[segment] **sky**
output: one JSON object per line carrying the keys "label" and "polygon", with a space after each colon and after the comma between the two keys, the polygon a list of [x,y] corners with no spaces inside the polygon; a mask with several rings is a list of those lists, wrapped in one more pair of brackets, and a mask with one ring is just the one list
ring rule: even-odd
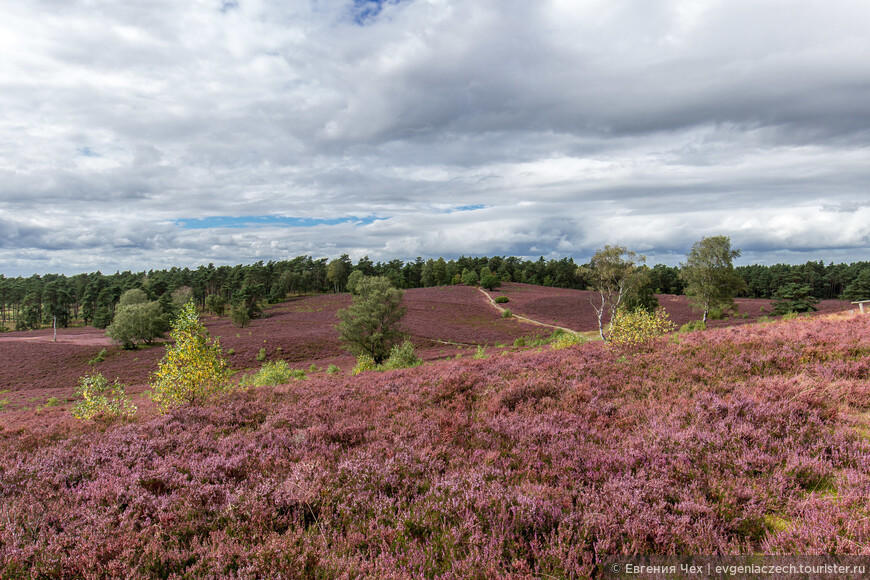
{"label": "sky", "polygon": [[250,263],[304,256],[382,260],[465,255],[507,255],[585,260],[605,244],[619,244],[646,255],[648,263],[679,264],[695,240],[725,234],[743,254],[737,263],[847,262],[870,259],[870,6],[866,0],[235,0],[129,0],[33,0],[5,3],[0,24],[0,272],[6,276]]}

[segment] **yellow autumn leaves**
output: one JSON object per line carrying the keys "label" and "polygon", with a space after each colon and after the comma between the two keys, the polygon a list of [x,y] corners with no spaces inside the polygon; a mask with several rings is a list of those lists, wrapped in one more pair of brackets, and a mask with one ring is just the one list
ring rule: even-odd
{"label": "yellow autumn leaves", "polygon": [[614,347],[630,349],[638,347],[667,332],[673,330],[675,326],[664,309],[660,308],[652,313],[642,309],[631,311],[619,309],[615,312],[611,320],[611,329],[608,338],[608,344]]}
{"label": "yellow autumn leaves", "polygon": [[196,308],[193,302],[188,302],[182,309],[170,334],[175,344],[167,345],[165,354],[152,378],[150,397],[163,413],[173,406],[201,402],[228,389],[229,368],[223,357],[220,345],[218,340],[212,341],[206,329],[199,320]]}

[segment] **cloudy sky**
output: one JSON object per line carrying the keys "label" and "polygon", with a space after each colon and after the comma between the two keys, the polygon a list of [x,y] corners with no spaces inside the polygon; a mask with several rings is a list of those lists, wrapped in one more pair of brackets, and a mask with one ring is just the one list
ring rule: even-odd
{"label": "cloudy sky", "polygon": [[0,24],[0,272],[9,275],[245,263],[298,256],[400,258],[495,254],[584,260],[605,244],[623,244],[657,262],[676,265],[700,237],[724,234],[744,253],[739,263],[870,260],[870,3],[865,0],[222,0],[34,0],[5,3]]}

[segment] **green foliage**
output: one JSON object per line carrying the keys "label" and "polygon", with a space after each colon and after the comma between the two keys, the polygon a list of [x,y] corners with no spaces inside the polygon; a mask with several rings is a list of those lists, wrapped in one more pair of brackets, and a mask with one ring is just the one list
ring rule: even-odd
{"label": "green foliage", "polygon": [[509,309],[504,309],[501,314],[502,318],[511,318],[513,315],[511,310]]}
{"label": "green foliage", "polygon": [[113,313],[110,307],[106,306],[101,306],[96,310],[93,321],[93,326],[98,329],[105,329],[112,323],[113,317]]}
{"label": "green foliage", "polygon": [[93,367],[99,363],[104,362],[106,354],[106,350],[104,347],[94,358],[88,361],[88,364]]}
{"label": "green foliage", "polygon": [[202,402],[226,390],[228,386],[229,371],[218,340],[212,341],[198,317],[195,305],[191,301],[182,308],[170,334],[175,343],[166,347],[166,353],[153,376],[151,398],[163,412],[175,406]]}
{"label": "green foliage", "polygon": [[248,325],[251,321],[251,317],[247,309],[243,306],[232,306],[230,318],[237,327],[242,328]]}
{"label": "green foliage", "polygon": [[489,358],[489,356],[486,352],[486,348],[482,345],[478,345],[475,353],[472,358],[475,360],[479,360]]}
{"label": "green foliage", "polygon": [[484,288],[491,291],[500,286],[501,282],[497,275],[488,273],[480,277],[480,285]]}
{"label": "green foliage", "polygon": [[351,372],[353,375],[357,375],[363,372],[377,370],[378,365],[375,361],[374,358],[367,354],[364,353],[357,355],[356,360],[357,361]]}
{"label": "green foliage", "polygon": [[351,272],[347,280],[346,287],[347,291],[352,294],[356,294],[356,289],[361,279],[365,277],[365,274],[359,270],[355,270]]}
{"label": "green foliage", "polygon": [[55,397],[50,397],[46,402],[43,407],[54,407],[59,406],[63,403],[62,402],[59,398]]}
{"label": "green foliage", "polygon": [[818,300],[811,295],[812,290],[809,285],[793,283],[789,283],[779,288],[774,294],[775,301],[774,306],[773,313],[779,315],[793,313],[815,311]]}
{"label": "green foliage", "polygon": [[106,330],[106,335],[125,349],[134,349],[141,341],[149,345],[155,338],[162,337],[168,326],[166,318],[159,303],[155,302],[134,303],[119,308],[112,323]]}
{"label": "green foliage", "polygon": [[461,276],[462,283],[468,286],[476,286],[479,282],[479,277],[475,269],[469,268],[465,268],[462,273]]}
{"label": "green foliage", "polygon": [[136,413],[137,409],[126,394],[124,385],[115,381],[110,385],[102,374],[96,373],[81,377],[74,393],[83,398],[73,408],[72,413],[75,418],[86,420],[99,415],[107,418],[122,417],[131,417]]}
{"label": "green foliage", "polygon": [[730,238],[723,236],[712,236],[694,243],[685,263],[681,265],[680,279],[685,283],[685,292],[692,307],[703,312],[703,321],[706,322],[709,313],[714,307],[724,312],[734,310],[734,297],[746,288],[744,280],[733,268],[733,259],[740,256],[740,250],[732,250]]}
{"label": "green foliage", "polygon": [[724,320],[726,317],[725,311],[724,313],[722,309],[715,307],[709,310],[708,314],[708,318],[712,320]]}
{"label": "green foliage", "polygon": [[294,379],[305,379],[305,374],[302,370],[291,369],[286,362],[282,360],[277,361],[267,362],[254,374],[245,375],[239,382],[239,386],[244,388],[270,386],[287,383]]}
{"label": "green foliage", "polygon": [[333,364],[330,364],[326,370],[327,374],[337,374],[341,372],[341,369],[337,366]]}
{"label": "green foliage", "polygon": [[843,295],[846,300],[855,301],[870,300],[870,268],[865,267],[849,285],[845,289]]}
{"label": "green foliage", "polygon": [[673,330],[674,326],[665,310],[660,308],[653,313],[640,309],[631,312],[624,309],[618,309],[611,321],[611,329],[608,342],[611,346],[619,348],[636,348],[646,344],[666,332]]}
{"label": "green foliage", "polygon": [[696,321],[692,321],[685,324],[680,327],[678,333],[686,333],[698,331],[702,331],[706,330],[706,323],[700,319]]}
{"label": "green foliage", "polygon": [[149,302],[147,294],[142,289],[132,289],[125,292],[121,296],[118,304],[118,308],[139,304],[143,304]]}
{"label": "green foliage", "polygon": [[514,340],[513,345],[515,347],[525,347],[526,345],[526,337],[519,337]]}
{"label": "green foliage", "polygon": [[417,356],[413,344],[407,339],[400,344],[393,346],[390,352],[390,356],[382,366],[384,370],[404,368],[408,368],[420,365],[422,362]]}
{"label": "green foliage", "polygon": [[[642,309],[652,313],[660,306],[651,283],[647,280],[643,285],[626,294],[623,304],[625,309],[629,311],[633,311],[638,309]],[[644,273],[649,272],[648,268],[644,267]]]}
{"label": "green foliage", "polygon": [[205,308],[217,316],[223,316],[225,312],[227,303],[225,298],[218,294],[209,294],[205,300]]}
{"label": "green foliage", "polygon": [[379,364],[387,358],[393,345],[403,337],[399,324],[406,310],[401,304],[403,291],[393,287],[386,277],[364,277],[357,283],[352,305],[346,309],[338,310],[337,315],[340,320],[338,327],[340,338],[346,348],[358,357],[366,354]]}
{"label": "green foliage", "polygon": [[494,302],[498,304],[508,303],[510,299],[506,296],[499,296],[495,298]]}
{"label": "green foliage", "polygon": [[608,245],[596,252],[590,261],[589,266],[578,269],[578,276],[589,282],[596,294],[590,297],[590,302],[596,312],[601,340],[607,340],[604,329],[604,319],[613,317],[618,309],[623,306],[625,299],[647,283],[648,278],[641,266],[645,261],[645,257],[635,253],[622,246]]}
{"label": "green foliage", "polygon": [[266,347],[261,347],[263,348],[260,348],[258,353],[255,358],[258,362],[262,362],[266,360],[267,356]]}
{"label": "green foliage", "polygon": [[578,344],[582,344],[588,341],[584,336],[577,333],[569,332],[563,332],[555,335],[551,343],[551,349],[559,350]]}

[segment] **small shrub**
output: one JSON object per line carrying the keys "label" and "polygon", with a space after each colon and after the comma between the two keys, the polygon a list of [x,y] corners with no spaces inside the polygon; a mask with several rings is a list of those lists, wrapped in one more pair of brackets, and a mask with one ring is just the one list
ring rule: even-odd
{"label": "small shrub", "polygon": [[227,350],[227,355],[231,355],[230,356],[235,354],[235,349],[231,348]]}
{"label": "small shrub", "polygon": [[482,345],[478,345],[475,353],[472,358],[475,360],[477,360],[489,358],[489,356],[486,352],[486,348]]}
{"label": "small shrub", "polygon": [[726,316],[723,310],[719,308],[711,308],[708,313],[708,318],[712,320],[724,320]]}
{"label": "small shrub", "polygon": [[309,368],[309,372],[312,373],[314,373],[318,371],[316,364],[312,363]]}
{"label": "small shrub", "polygon": [[758,324],[759,323],[763,323],[762,324],[771,322],[772,319],[768,316],[762,316],[757,319]]}
{"label": "small shrub", "polygon": [[243,307],[237,307],[233,306],[230,317],[232,321],[237,327],[242,328],[250,324],[251,317],[247,309]]}
{"label": "small shrub", "polygon": [[337,366],[333,364],[330,364],[326,370],[327,374],[337,374],[341,372],[341,369]]}
{"label": "small shrub", "polygon": [[110,385],[101,372],[81,377],[75,391],[76,395],[84,398],[74,406],[72,412],[73,416],[79,419],[87,420],[99,415],[111,418],[120,416],[129,417],[133,416],[137,409],[126,394],[124,385],[115,381]]}
{"label": "small shrub", "polygon": [[526,337],[519,337],[514,340],[513,346],[516,347],[525,347],[526,345]]}
{"label": "small shrub", "polygon": [[799,318],[800,314],[799,312],[795,311],[789,311],[782,316],[782,320],[793,320]]}
{"label": "small shrub", "polygon": [[611,322],[611,331],[608,339],[609,345],[620,348],[637,348],[651,341],[655,338],[673,329],[674,325],[665,310],[660,308],[653,313],[640,309],[630,312],[620,309],[615,313]]}
{"label": "small shrub", "polygon": [[500,304],[509,302],[509,298],[506,296],[500,296],[495,298],[494,302]]}
{"label": "small shrub", "polygon": [[92,367],[99,363],[104,362],[106,354],[106,350],[104,347],[94,358],[88,361],[88,364]]}
{"label": "small shrub", "polygon": [[62,404],[62,402],[59,398],[55,397],[50,397],[44,405],[44,407],[53,407],[58,406]]}
{"label": "small shrub", "polygon": [[305,375],[303,371],[289,368],[288,364],[282,360],[271,362],[267,362],[254,374],[245,376],[239,381],[239,386],[244,388],[270,386],[287,383],[291,380],[296,379],[304,379]]}
{"label": "small shrub", "polygon": [[188,302],[182,309],[170,333],[175,344],[167,345],[166,352],[154,376],[150,396],[163,413],[173,406],[201,402],[228,389],[229,368],[223,357],[218,339],[212,341],[207,331],[198,318],[196,307],[193,302]]}
{"label": "small shrub", "polygon": [[383,369],[389,369],[408,368],[420,365],[422,362],[417,356],[413,345],[410,340],[406,339],[402,344],[393,346],[391,350],[390,355],[383,365]]}
{"label": "small shrub", "polygon": [[551,344],[552,349],[559,350],[578,344],[582,344],[588,341],[584,336],[577,333],[562,332],[554,338]]}
{"label": "small shrub", "polygon": [[506,309],[502,311],[502,318],[510,318],[513,316],[511,310],[507,309]]}
{"label": "small shrub", "polygon": [[361,354],[356,358],[357,362],[351,371],[353,375],[357,375],[363,372],[375,370],[377,369],[377,365],[373,357],[367,354]]}
{"label": "small shrub", "polygon": [[265,361],[267,356],[265,347],[261,348],[260,348],[258,353],[255,358],[259,362],[263,362]]}
{"label": "small shrub", "polygon": [[681,326],[678,332],[681,333],[686,333],[706,330],[706,323],[702,320],[698,320],[696,321],[692,321]]}

